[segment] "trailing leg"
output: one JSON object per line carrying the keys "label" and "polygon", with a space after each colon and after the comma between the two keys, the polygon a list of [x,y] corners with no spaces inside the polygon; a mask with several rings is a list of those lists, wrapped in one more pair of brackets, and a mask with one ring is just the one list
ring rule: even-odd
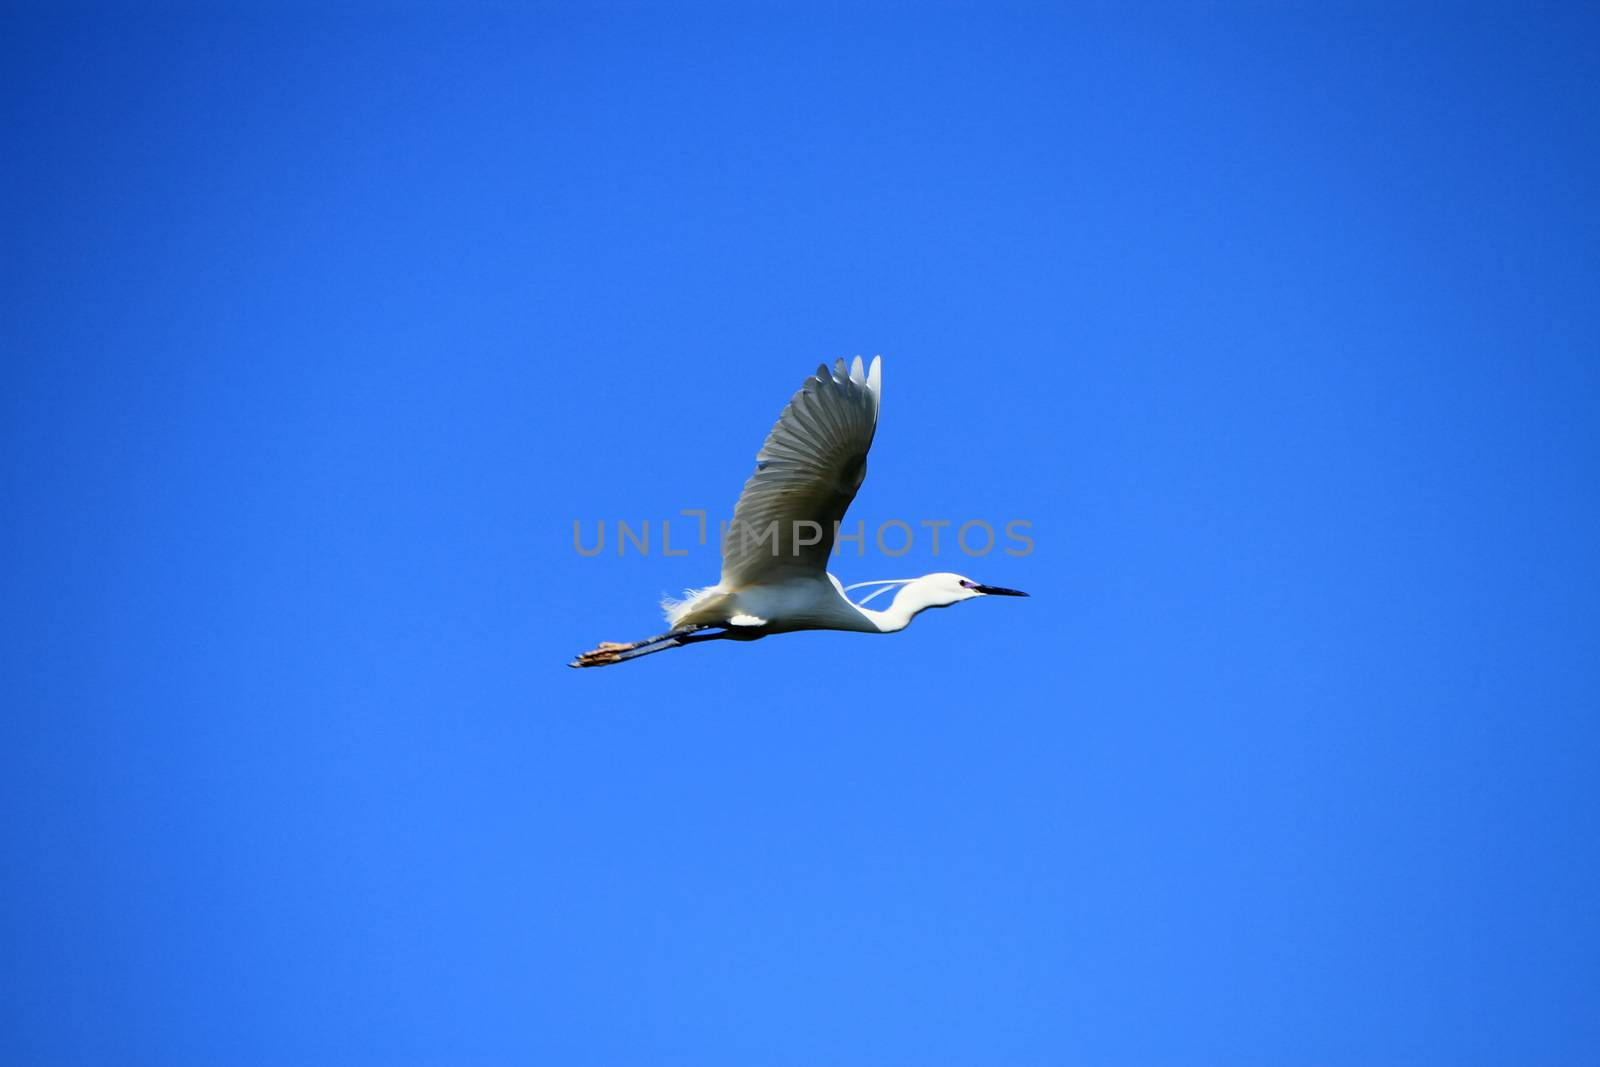
{"label": "trailing leg", "polygon": [[567,666],[575,668],[605,666],[693,643],[723,637],[721,633],[699,636],[694,636],[698,631],[714,628],[706,625],[694,624],[675,629],[653,637],[630,643],[603,642],[594,649],[580,655]]}

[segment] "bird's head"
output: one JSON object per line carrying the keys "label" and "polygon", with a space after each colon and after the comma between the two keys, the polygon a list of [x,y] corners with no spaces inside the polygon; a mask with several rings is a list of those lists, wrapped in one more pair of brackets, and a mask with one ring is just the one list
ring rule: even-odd
{"label": "bird's head", "polygon": [[940,598],[934,602],[946,605],[983,596],[1027,597],[1027,593],[1013,589],[982,584],[958,574],[945,572],[926,575],[921,581],[927,585],[931,593]]}

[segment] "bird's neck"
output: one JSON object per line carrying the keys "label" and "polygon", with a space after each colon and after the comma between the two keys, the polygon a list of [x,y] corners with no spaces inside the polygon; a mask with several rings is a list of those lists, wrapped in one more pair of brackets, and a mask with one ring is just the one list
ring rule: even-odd
{"label": "bird's neck", "polygon": [[864,608],[860,609],[877,627],[881,632],[894,632],[906,628],[917,614],[929,608],[947,606],[948,602],[942,592],[918,579],[908,583],[896,593],[890,605],[881,611]]}

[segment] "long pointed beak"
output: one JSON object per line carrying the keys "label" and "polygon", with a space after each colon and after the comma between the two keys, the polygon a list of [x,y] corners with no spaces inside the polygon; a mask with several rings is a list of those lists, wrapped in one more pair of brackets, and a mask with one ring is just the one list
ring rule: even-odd
{"label": "long pointed beak", "polygon": [[978,584],[974,584],[972,588],[979,593],[990,595],[1020,597],[1029,597],[1028,593],[1022,591],[1006,588]]}

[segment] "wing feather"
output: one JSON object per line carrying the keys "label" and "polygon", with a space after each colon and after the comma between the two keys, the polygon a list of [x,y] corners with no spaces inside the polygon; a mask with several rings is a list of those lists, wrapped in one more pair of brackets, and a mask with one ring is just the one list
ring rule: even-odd
{"label": "wing feather", "polygon": [[[842,519],[865,477],[867,456],[875,433],[881,392],[880,360],[876,357],[865,374],[859,356],[849,368],[841,358],[831,370],[824,364],[793,396],[757,454],[756,472],[747,480],[724,538],[721,586],[729,590],[791,574],[823,574],[834,543],[835,524]],[[815,544],[803,544],[817,535],[822,534]]]}

